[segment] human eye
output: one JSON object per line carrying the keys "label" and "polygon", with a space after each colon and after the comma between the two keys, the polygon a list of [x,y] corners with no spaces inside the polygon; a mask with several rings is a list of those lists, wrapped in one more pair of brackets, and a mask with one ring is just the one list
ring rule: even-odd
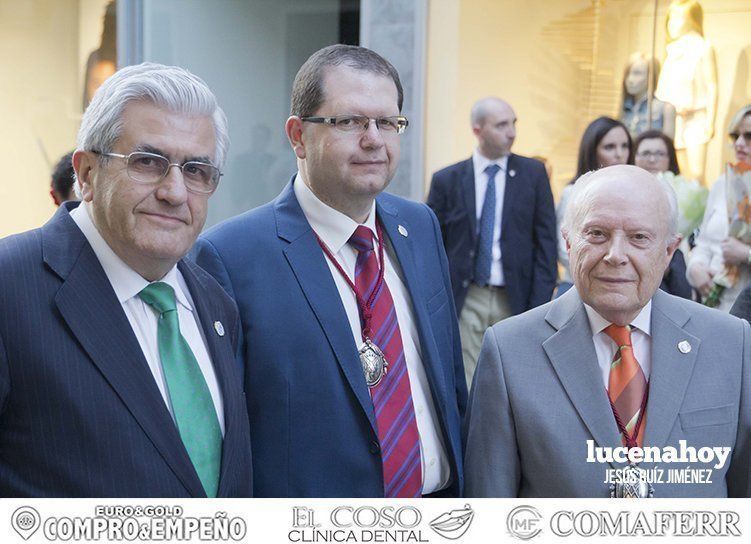
{"label": "human eye", "polygon": [[378,128],[382,130],[393,131],[397,130],[398,126],[397,118],[392,117],[386,117],[377,119]]}
{"label": "human eye", "polygon": [[168,162],[166,158],[160,156],[147,153],[132,153],[128,160],[130,168],[140,172],[160,172],[165,168],[165,164]]}
{"label": "human eye", "polygon": [[200,182],[205,183],[209,181],[211,176],[210,172],[212,167],[209,165],[197,162],[188,162],[183,165],[183,171],[184,175]]}
{"label": "human eye", "polygon": [[601,229],[596,227],[592,227],[585,230],[585,237],[590,240],[595,241],[603,240],[605,237],[605,232]]}
{"label": "human eye", "polygon": [[335,126],[339,129],[345,131],[355,131],[359,130],[364,127],[366,122],[367,122],[367,118],[360,116],[340,116],[335,118]]}

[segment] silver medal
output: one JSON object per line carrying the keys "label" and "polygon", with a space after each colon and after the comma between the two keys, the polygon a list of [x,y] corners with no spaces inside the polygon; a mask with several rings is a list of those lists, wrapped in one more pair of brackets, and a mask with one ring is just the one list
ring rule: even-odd
{"label": "silver medal", "polygon": [[652,498],[654,494],[654,488],[646,479],[647,474],[645,470],[639,467],[635,463],[630,463],[623,471],[620,481],[616,483],[610,484],[611,498]]}
{"label": "silver medal", "polygon": [[367,337],[359,349],[359,355],[367,386],[373,388],[378,385],[387,371],[388,367],[388,363],[382,351]]}

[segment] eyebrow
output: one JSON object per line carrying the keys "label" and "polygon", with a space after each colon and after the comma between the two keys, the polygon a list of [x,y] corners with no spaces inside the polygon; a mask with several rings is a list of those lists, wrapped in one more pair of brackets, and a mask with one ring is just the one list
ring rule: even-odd
{"label": "eyebrow", "polygon": [[[169,154],[162,150],[148,144],[142,144],[137,146],[134,151],[139,152],[145,152],[163,156],[169,160],[172,160],[169,155]],[[200,162],[213,165],[213,163],[208,156],[194,156],[192,157],[187,157],[183,160],[182,164],[189,162]]]}

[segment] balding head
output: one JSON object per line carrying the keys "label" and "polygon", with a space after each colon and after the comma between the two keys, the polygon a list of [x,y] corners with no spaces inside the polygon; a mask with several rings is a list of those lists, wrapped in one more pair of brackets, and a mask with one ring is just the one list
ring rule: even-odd
{"label": "balding head", "polygon": [[653,296],[660,284],[674,252],[680,241],[680,236],[676,235],[677,209],[675,194],[668,182],[662,182],[641,168],[627,165],[619,165],[601,169],[584,175],[576,182],[566,212],[562,229],[569,253],[572,275],[580,297],[604,318],[619,325],[629,324]]}
{"label": "balding head", "polygon": [[516,116],[510,105],[501,99],[494,97],[486,97],[476,102],[472,108],[470,117],[472,130],[478,140],[478,146],[481,153],[489,159],[494,160],[508,154],[515,139],[516,133]]}

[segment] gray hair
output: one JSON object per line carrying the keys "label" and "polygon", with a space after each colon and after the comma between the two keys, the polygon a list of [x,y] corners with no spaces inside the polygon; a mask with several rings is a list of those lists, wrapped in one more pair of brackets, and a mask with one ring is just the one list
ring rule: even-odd
{"label": "gray hair", "polygon": [[107,79],[97,90],[83,116],[77,138],[78,150],[111,152],[122,131],[123,126],[122,115],[129,102],[143,100],[174,113],[200,116],[204,115],[212,118],[216,137],[215,164],[219,169],[223,169],[229,145],[227,119],[214,94],[202,79],[183,68],[152,63],[144,63],[123,68]]}
{"label": "gray hair", "polygon": [[[591,200],[594,191],[598,185],[597,181],[607,179],[602,176],[603,169],[596,171],[590,171],[581,176],[573,185],[565,211],[561,229],[568,236],[578,226],[582,219],[582,210],[586,208],[585,204]],[[678,234],[678,203],[676,193],[669,181],[662,177],[659,178],[636,166],[621,165],[617,168],[637,169],[639,174],[651,176],[654,181],[662,190],[667,200],[669,207],[669,215],[667,227],[668,232],[667,243],[673,242]]]}

